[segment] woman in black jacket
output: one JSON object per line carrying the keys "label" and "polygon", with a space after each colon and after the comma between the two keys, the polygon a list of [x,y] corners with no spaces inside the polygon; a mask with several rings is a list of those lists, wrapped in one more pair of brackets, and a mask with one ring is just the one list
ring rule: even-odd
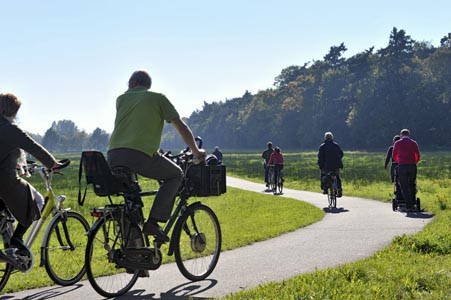
{"label": "woman in black jacket", "polygon": [[34,140],[25,132],[19,128],[15,122],[16,115],[21,105],[21,101],[13,94],[0,94],[0,199],[0,206],[6,205],[18,222],[10,244],[10,248],[26,249],[23,240],[23,236],[33,221],[40,218],[40,212],[35,201],[36,194],[32,193],[34,189],[29,183],[19,176],[17,171],[18,159],[20,158],[22,149],[31,154],[48,168],[56,168],[61,166],[49,152]]}

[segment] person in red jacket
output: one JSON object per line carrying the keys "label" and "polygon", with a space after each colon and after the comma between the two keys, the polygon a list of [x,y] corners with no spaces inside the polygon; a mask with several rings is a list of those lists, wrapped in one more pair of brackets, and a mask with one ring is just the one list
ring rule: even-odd
{"label": "person in red jacket", "polygon": [[275,147],[274,150],[274,151],[271,155],[269,160],[268,165],[273,166],[274,166],[274,182],[277,183],[278,177],[280,173],[280,172],[283,168],[284,158],[279,147]]}
{"label": "person in red jacket", "polygon": [[401,132],[401,139],[395,142],[393,149],[393,160],[398,163],[398,176],[401,188],[402,195],[406,203],[406,208],[408,212],[413,210],[415,201],[415,185],[417,173],[417,164],[420,160],[420,151],[417,142],[410,138],[410,131],[404,128]]}

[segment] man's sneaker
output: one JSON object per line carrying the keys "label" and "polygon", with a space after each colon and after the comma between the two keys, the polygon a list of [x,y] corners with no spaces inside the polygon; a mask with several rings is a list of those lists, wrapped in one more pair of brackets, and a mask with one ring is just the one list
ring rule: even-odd
{"label": "man's sneaker", "polygon": [[14,236],[11,239],[9,248],[16,248],[21,250],[25,250],[29,252],[29,250],[26,246],[22,239]]}
{"label": "man's sneaker", "polygon": [[32,256],[31,252],[27,249],[8,248],[4,250],[4,256],[11,265],[18,270],[22,272],[25,272],[31,269],[33,263]]}
{"label": "man's sneaker", "polygon": [[338,198],[342,197],[342,190],[338,190],[337,195]]}
{"label": "man's sneaker", "polygon": [[147,235],[151,235],[155,237],[158,240],[164,242],[168,242],[169,240],[169,238],[159,226],[159,225],[152,222],[145,222],[143,228],[143,233]]}

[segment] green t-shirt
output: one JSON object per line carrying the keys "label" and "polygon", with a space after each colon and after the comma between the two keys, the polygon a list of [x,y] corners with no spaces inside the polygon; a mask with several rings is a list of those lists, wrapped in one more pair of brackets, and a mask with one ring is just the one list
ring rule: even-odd
{"label": "green t-shirt", "polygon": [[156,93],[149,91],[144,87],[137,87],[128,90],[116,99],[116,116],[114,129],[109,142],[109,150],[119,148],[129,148],[141,151],[147,154],[152,155],[159,150],[164,121],[169,122],[180,117],[175,108],[167,98],[162,94]]}

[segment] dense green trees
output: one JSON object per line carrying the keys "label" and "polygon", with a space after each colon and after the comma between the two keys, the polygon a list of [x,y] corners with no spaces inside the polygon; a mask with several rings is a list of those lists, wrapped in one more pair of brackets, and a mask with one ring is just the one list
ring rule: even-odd
{"label": "dense green trees", "polygon": [[275,79],[274,88],[261,91],[254,95],[247,92],[242,97],[211,104],[205,103],[202,110],[193,112],[187,121],[195,133],[203,137],[208,147],[219,146],[230,149],[263,148],[268,140],[285,149],[315,149],[321,141],[325,131],[332,131],[342,146],[348,149],[377,149],[385,148],[402,128],[409,128],[414,138],[418,140],[421,147],[440,148],[451,146],[451,134],[449,128],[451,121],[451,36],[445,36],[437,48],[428,43],[414,41],[404,30],[392,29],[387,46],[374,52],[374,47],[348,58],[342,57],[347,49],[344,43],[332,47],[322,60],[300,66],[288,66]]}
{"label": "dense green trees", "polygon": [[[344,149],[385,149],[391,142],[393,135],[408,127],[422,148],[439,149],[451,146],[451,33],[443,37],[438,48],[426,42],[414,41],[404,30],[392,29],[387,47],[377,50],[372,47],[347,58],[343,57],[347,50],[344,43],[331,47],[322,60],[287,67],[275,78],[274,87],[252,94],[247,91],[240,97],[212,103],[204,102],[203,109],[194,111],[186,121],[192,129],[194,134],[203,137],[206,149],[211,149],[216,145],[226,149],[263,149],[269,140],[283,149],[302,150],[317,149],[325,131],[332,131]],[[53,123],[43,138],[43,144],[53,151],[69,151],[89,148],[106,150],[109,135],[98,127],[91,135],[79,130],[73,122],[65,120]],[[179,149],[185,146],[172,126],[168,125],[164,130],[162,149]]]}
{"label": "dense green trees", "polygon": [[73,121],[67,120],[62,120],[57,122],[53,122],[51,127],[46,131],[42,139],[42,145],[52,152],[63,152],[80,151],[86,149],[95,149],[101,151],[105,151],[107,148],[110,135],[100,128],[95,129],[92,134],[87,134],[84,130],[79,130]]}

